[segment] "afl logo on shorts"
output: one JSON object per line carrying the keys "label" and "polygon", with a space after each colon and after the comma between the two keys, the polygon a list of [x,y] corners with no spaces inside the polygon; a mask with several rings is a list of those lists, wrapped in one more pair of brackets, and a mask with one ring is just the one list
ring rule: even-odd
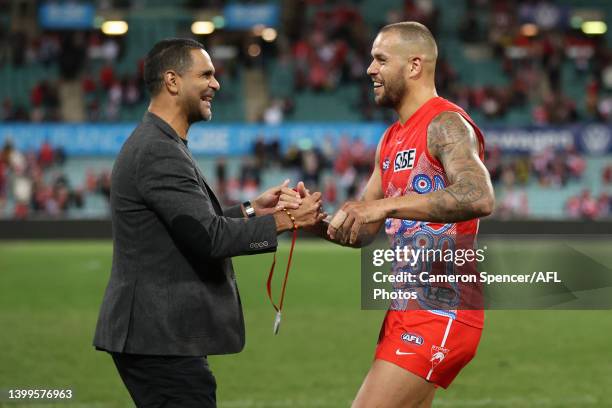
{"label": "afl logo on shorts", "polygon": [[407,343],[411,343],[420,346],[422,345],[424,341],[422,337],[416,334],[406,332],[401,335],[401,340]]}
{"label": "afl logo on shorts", "polygon": [[412,148],[414,149],[405,150],[397,152],[394,162],[394,172],[397,172],[412,169],[414,165],[415,155],[416,157],[416,149]]}

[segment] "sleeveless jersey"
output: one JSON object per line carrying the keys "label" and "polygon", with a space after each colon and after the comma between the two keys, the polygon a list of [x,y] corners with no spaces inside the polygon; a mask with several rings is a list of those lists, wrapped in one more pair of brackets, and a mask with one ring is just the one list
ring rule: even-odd
{"label": "sleeveless jersey", "polygon": [[[427,194],[447,187],[448,181],[443,166],[438,160],[430,155],[427,146],[427,130],[430,123],[436,116],[445,111],[457,112],[473,127],[479,141],[480,158],[484,160],[484,139],[480,130],[464,110],[444,98],[434,97],[421,106],[403,125],[398,121],[389,127],[383,137],[380,150],[380,169],[382,180],[382,188],[385,198],[416,194]],[[442,284],[431,284],[417,280],[418,283],[394,284],[396,290],[410,290],[417,294],[417,300],[393,300],[390,306],[391,310],[406,310],[416,308],[447,316],[472,326],[482,328],[484,321],[484,313],[482,309],[482,287],[480,283]],[[446,224],[388,218],[385,222],[385,229],[393,248],[400,247],[438,249],[475,248],[475,240],[479,224],[478,219],[455,223]],[[417,275],[424,271],[451,274],[463,273],[473,274],[476,281],[478,280],[474,262],[464,266],[462,271],[453,271],[454,263],[446,263],[441,267],[427,258],[423,258],[418,262],[394,262],[392,272]]]}

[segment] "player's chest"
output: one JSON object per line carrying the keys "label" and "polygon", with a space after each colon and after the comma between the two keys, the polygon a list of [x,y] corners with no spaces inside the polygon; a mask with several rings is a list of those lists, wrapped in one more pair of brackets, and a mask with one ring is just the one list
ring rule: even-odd
{"label": "player's chest", "polygon": [[383,180],[392,181],[398,181],[407,180],[419,162],[421,156],[425,154],[427,147],[427,138],[425,130],[421,131],[408,129],[396,132],[390,136],[381,154],[381,160],[382,162],[381,169]]}

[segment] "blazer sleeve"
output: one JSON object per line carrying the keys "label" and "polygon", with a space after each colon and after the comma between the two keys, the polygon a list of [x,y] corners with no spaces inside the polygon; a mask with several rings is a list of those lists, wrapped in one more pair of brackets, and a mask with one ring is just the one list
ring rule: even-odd
{"label": "blazer sleeve", "polygon": [[238,205],[231,206],[223,209],[224,215],[224,216],[232,218],[244,218],[244,215],[242,211],[242,207],[241,204],[236,204]]}
{"label": "blazer sleeve", "polygon": [[159,141],[148,145],[139,159],[138,172],[138,189],[146,204],[158,215],[169,230],[174,240],[195,254],[212,258],[221,258],[275,251],[277,246],[276,224],[272,215],[268,215],[249,219],[220,216],[215,213],[209,197],[201,188],[191,160],[173,141]]}

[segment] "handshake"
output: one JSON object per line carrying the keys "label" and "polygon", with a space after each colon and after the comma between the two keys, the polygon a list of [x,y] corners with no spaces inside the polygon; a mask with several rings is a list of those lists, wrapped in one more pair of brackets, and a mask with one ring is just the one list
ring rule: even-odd
{"label": "handshake", "polygon": [[290,230],[295,227],[304,229],[327,240],[343,245],[354,246],[362,246],[372,239],[377,233],[387,215],[382,200],[358,201],[346,202],[331,218],[322,208],[322,196],[320,192],[311,193],[300,180],[295,189],[289,187],[289,180],[285,180],[285,182],[264,192],[252,203],[257,215],[273,214],[275,219],[278,233]]}
{"label": "handshake", "polygon": [[276,199],[270,200],[274,205],[274,209],[273,213],[277,224],[277,230],[279,233],[295,228],[302,228],[312,231],[320,226],[329,215],[322,210],[322,196],[320,192],[311,193],[305,186],[303,182],[299,182],[295,189],[288,187],[289,180],[286,180],[283,184],[273,189],[279,189],[275,192]]}

